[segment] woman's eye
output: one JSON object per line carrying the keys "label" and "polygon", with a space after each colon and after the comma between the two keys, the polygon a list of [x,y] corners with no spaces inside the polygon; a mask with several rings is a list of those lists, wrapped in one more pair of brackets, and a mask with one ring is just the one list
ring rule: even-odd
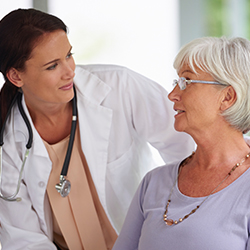
{"label": "woman's eye", "polygon": [[67,56],[66,58],[71,58],[73,54],[71,51]]}
{"label": "woman's eye", "polygon": [[56,63],[51,66],[47,68],[47,70],[51,70],[55,69],[58,64]]}

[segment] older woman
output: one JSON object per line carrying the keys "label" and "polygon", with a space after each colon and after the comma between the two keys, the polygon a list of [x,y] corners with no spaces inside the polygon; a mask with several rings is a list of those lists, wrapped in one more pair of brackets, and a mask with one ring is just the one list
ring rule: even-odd
{"label": "older woman", "polygon": [[188,158],[167,166],[158,168],[148,173],[142,182],[132,202],[120,235],[113,249],[118,250],[140,249],[145,250],[155,249],[159,250],[164,249],[192,250],[196,249],[209,250],[241,250],[250,249],[249,231],[250,221],[250,171],[249,146],[243,138],[243,134],[250,129],[250,42],[242,38],[236,38],[232,39],[205,37],[193,41],[182,48],[175,59],[174,66],[180,78],[174,81],[175,86],[168,98],[174,103],[175,117],[175,129],[190,134],[197,144],[197,150]]}

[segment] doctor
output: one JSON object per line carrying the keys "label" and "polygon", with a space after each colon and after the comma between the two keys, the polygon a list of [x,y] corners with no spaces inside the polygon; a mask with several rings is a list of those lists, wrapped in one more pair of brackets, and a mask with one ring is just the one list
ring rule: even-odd
{"label": "doctor", "polygon": [[0,21],[0,70],[6,81],[0,93],[2,144],[0,178],[1,176],[0,221],[0,241],[4,250],[31,249],[72,249],[99,250],[112,248],[122,224],[130,202],[139,183],[144,174],[153,167],[147,141],[158,150],[166,162],[185,157],[193,150],[194,144],[190,137],[174,131],[173,122],[172,106],[168,100],[166,91],[160,86],[148,79],[126,68],[110,65],[93,65],[76,67],[72,55],[72,47],[67,38],[67,29],[64,23],[56,17],[33,9],[23,10],[19,9],[8,14]]}

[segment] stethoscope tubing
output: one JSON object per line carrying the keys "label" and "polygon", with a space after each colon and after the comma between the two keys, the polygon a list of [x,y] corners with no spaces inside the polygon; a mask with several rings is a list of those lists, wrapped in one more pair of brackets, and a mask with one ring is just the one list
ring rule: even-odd
{"label": "stethoscope tubing", "polygon": [[61,172],[61,176],[67,176],[68,168],[71,156],[75,134],[77,122],[77,108],[76,91],[74,87],[74,97],[72,101],[72,120],[70,136],[69,141],[68,147],[64,162]]}
{"label": "stethoscope tubing", "polygon": [[[8,111],[0,132],[0,198],[6,201],[21,201],[21,197],[16,197],[19,192],[21,184],[24,167],[30,151],[32,145],[33,139],[33,134],[31,126],[22,106],[21,102],[22,100],[22,93],[18,91],[13,100]],[[26,149],[23,162],[21,168],[19,175],[17,187],[15,193],[9,196],[4,196],[1,191],[2,169],[2,148],[4,143],[3,138],[4,129],[12,108],[17,99],[18,107],[21,115],[27,127],[29,133],[29,137],[28,141],[26,145]],[[56,190],[60,193],[62,197],[66,197],[69,194],[71,186],[70,182],[65,178],[67,174],[70,160],[74,141],[76,128],[77,124],[77,104],[76,91],[74,85],[73,87],[74,93],[74,97],[72,101],[72,120],[71,129],[68,147],[60,177],[60,183],[55,185]]]}
{"label": "stethoscope tubing", "polygon": [[6,123],[9,116],[12,108],[17,99],[18,108],[25,122],[29,132],[29,139],[27,144],[26,145],[26,149],[24,157],[19,175],[17,187],[15,193],[9,196],[4,196],[1,191],[0,187],[0,199],[1,198],[7,201],[20,201],[21,199],[20,197],[16,197],[19,192],[21,184],[22,176],[25,164],[29,154],[33,139],[33,134],[31,126],[21,104],[22,98],[22,93],[18,91],[13,100],[7,113],[6,118],[3,124],[0,135],[0,160],[1,158],[0,165],[0,185],[1,188],[2,173],[2,148],[4,143],[3,140],[3,134]]}
{"label": "stethoscope tubing", "polygon": [[2,146],[4,144],[3,139],[3,135],[6,123],[12,109],[12,108],[14,105],[18,96],[19,94],[20,96],[19,90],[15,95],[11,103],[10,107],[7,112],[5,119],[2,125],[2,127],[0,133],[0,146]]}
{"label": "stethoscope tubing", "polygon": [[[21,201],[21,198],[20,197],[16,197],[19,192],[21,184],[22,177],[25,164],[29,154],[30,150],[28,149],[26,149],[23,162],[21,168],[19,175],[18,182],[17,186],[16,191],[15,193],[9,196],[4,196],[1,191],[1,188],[0,191],[0,198],[4,199],[6,201]],[[0,150],[1,151],[1,155],[0,157],[2,157],[2,146]],[[2,160],[1,162],[1,170],[2,168]],[[0,178],[1,180],[1,175]]]}
{"label": "stethoscope tubing", "polygon": [[60,182],[59,183],[55,185],[56,190],[59,192],[62,197],[66,197],[69,193],[71,189],[71,185],[70,181],[65,178],[67,176],[68,168],[70,160],[73,147],[73,143],[74,141],[76,128],[77,122],[77,100],[75,86],[74,89],[74,97],[72,101],[72,120],[71,129],[68,147],[67,150],[63,166],[61,171],[60,178],[59,177]]}

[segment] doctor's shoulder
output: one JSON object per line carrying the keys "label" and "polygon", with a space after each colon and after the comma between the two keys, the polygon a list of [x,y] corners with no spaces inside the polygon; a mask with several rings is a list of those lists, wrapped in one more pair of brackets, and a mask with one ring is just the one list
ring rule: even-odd
{"label": "doctor's shoulder", "polygon": [[108,64],[89,64],[87,65],[77,65],[76,68],[76,76],[79,74],[90,74],[94,77],[96,77],[100,80],[107,84],[111,87],[115,87],[117,85],[127,85],[131,84],[132,85],[136,84],[137,85],[141,85],[145,87],[145,85],[152,85],[156,86],[160,88],[160,91],[164,91],[164,88],[159,85],[159,84],[145,76],[128,68],[124,66]]}

